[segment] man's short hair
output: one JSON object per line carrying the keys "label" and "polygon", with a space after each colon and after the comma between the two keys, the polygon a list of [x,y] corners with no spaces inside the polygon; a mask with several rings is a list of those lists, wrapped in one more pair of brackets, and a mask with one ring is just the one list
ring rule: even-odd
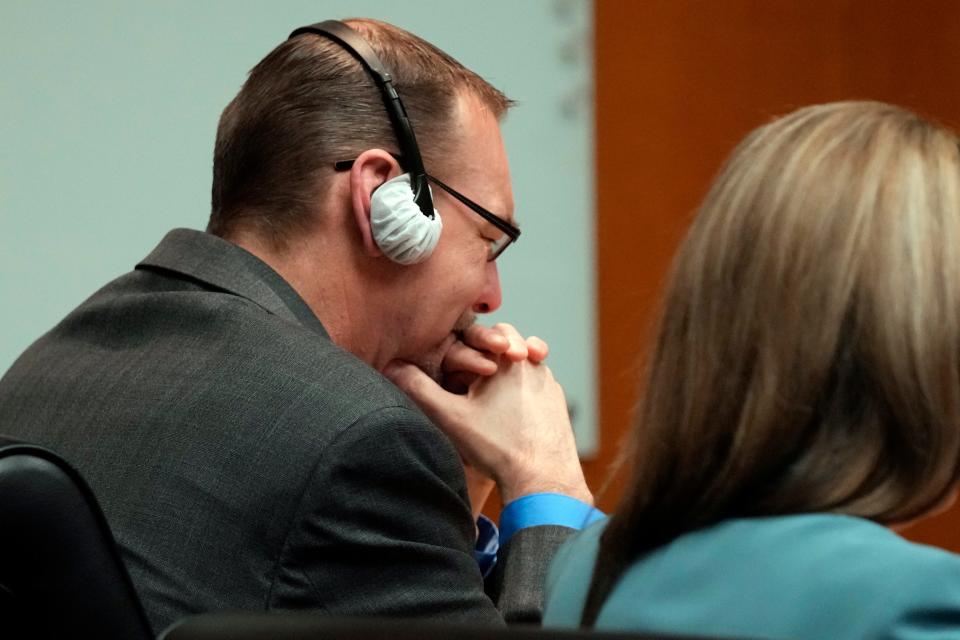
{"label": "man's short hair", "polygon": [[[214,153],[211,215],[207,231],[224,237],[241,226],[259,233],[276,246],[283,246],[290,233],[309,226],[316,197],[326,181],[322,179],[336,161],[350,159],[367,149],[378,147],[400,152],[379,88],[351,53],[326,37],[303,35],[283,42],[254,67],[237,96],[226,107],[220,119]],[[368,19],[352,19],[345,22],[361,33],[390,71],[414,128],[427,170],[448,154],[458,95],[473,95],[499,119],[512,103],[504,94],[435,46],[398,27]]]}

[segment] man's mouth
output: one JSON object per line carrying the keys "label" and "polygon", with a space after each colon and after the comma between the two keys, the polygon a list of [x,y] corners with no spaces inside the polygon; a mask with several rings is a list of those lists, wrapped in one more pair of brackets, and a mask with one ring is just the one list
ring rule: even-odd
{"label": "man's mouth", "polygon": [[465,342],[465,333],[467,329],[475,323],[476,317],[474,313],[470,312],[465,312],[456,322],[451,332],[456,338],[462,342]]}

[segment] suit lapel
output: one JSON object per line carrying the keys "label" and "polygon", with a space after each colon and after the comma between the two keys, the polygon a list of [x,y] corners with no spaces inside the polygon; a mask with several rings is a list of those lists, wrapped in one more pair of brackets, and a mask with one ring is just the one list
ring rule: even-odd
{"label": "suit lapel", "polygon": [[137,269],[158,269],[200,282],[207,286],[237,295],[250,300],[271,313],[323,335],[329,337],[319,320],[309,307],[289,284],[269,266],[251,253],[217,236],[190,229],[174,229],[168,233],[156,248],[137,265]]}

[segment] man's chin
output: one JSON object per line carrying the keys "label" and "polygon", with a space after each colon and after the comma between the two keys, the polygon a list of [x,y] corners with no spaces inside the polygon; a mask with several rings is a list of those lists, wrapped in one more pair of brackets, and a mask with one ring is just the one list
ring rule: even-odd
{"label": "man's chin", "polygon": [[419,368],[420,368],[437,383],[440,384],[442,380],[442,367],[441,363],[433,360],[429,360],[422,363],[418,363]]}
{"label": "man's chin", "polygon": [[442,363],[447,353],[456,341],[459,339],[457,333],[451,332],[444,339],[441,343],[418,358],[413,362],[423,371],[439,384],[443,379],[443,372]]}
{"label": "man's chin", "polygon": [[443,362],[448,352],[458,340],[463,341],[464,333],[475,322],[476,316],[472,311],[466,311],[459,317],[450,331],[434,348],[430,349],[421,355],[410,360],[437,382],[442,385],[444,379]]}

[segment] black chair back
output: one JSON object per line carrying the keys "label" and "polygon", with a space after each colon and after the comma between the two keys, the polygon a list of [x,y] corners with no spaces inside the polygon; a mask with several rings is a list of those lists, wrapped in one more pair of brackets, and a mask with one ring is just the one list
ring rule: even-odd
{"label": "black chair back", "polygon": [[78,473],[56,454],[47,449],[0,436],[0,636],[7,638],[87,638],[137,640],[153,639],[148,622],[101,510],[88,486]]}

